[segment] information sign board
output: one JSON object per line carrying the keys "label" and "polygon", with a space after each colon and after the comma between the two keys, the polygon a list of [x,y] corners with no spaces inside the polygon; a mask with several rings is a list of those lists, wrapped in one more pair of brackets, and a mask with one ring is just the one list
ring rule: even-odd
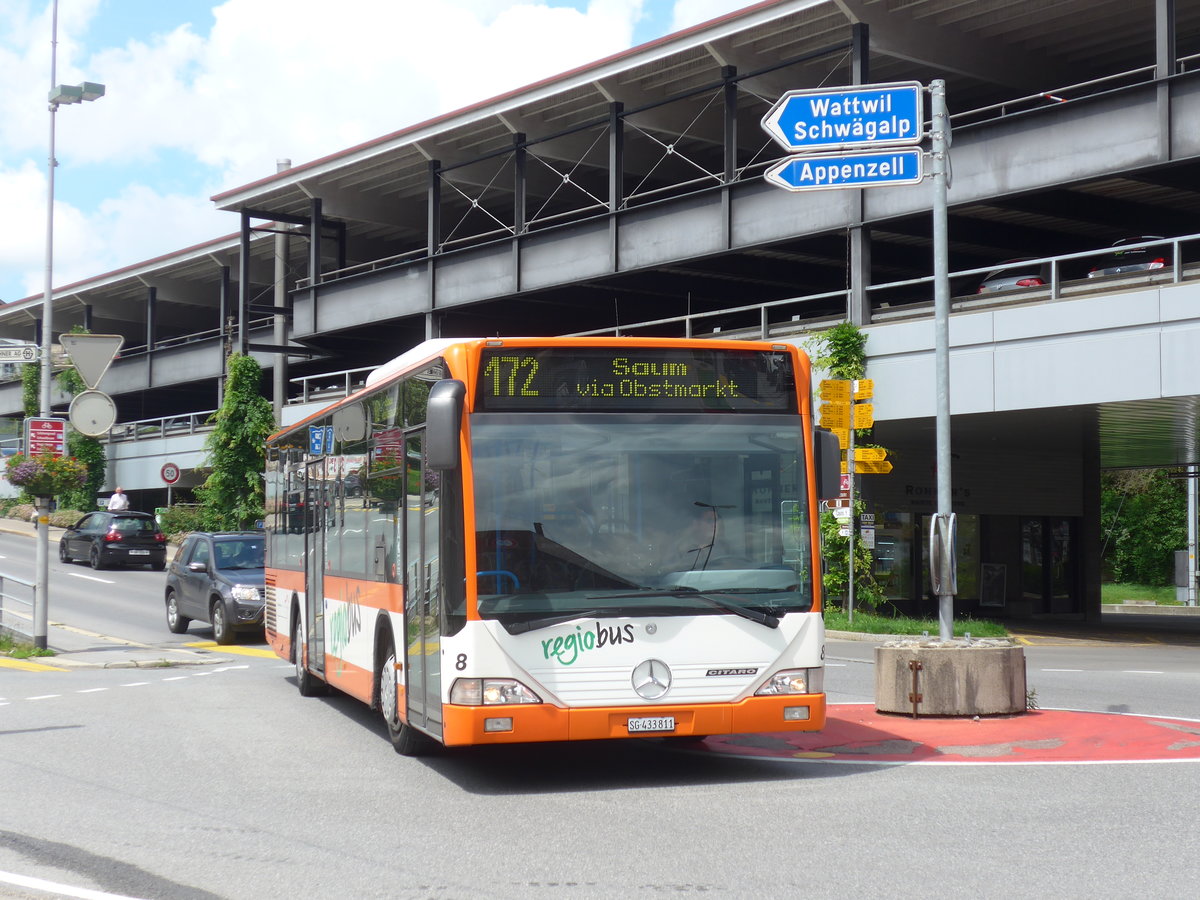
{"label": "information sign board", "polygon": [[32,455],[48,451],[57,457],[64,456],[66,447],[66,420],[61,418],[28,418],[26,422],[26,438],[25,445],[27,454]]}

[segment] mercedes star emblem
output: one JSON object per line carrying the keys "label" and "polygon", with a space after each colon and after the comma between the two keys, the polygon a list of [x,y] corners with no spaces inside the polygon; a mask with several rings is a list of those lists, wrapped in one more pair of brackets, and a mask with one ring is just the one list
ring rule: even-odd
{"label": "mercedes star emblem", "polygon": [[660,698],[666,694],[670,687],[672,678],[671,671],[665,662],[657,659],[648,659],[639,664],[633,669],[631,681],[634,689],[638,695],[647,700],[654,700]]}

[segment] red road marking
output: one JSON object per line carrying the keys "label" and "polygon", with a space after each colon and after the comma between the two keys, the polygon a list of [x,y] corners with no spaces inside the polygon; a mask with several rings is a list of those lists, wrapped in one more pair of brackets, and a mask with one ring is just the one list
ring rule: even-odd
{"label": "red road marking", "polygon": [[713,736],[699,746],[713,753],[764,758],[811,760],[859,764],[1057,763],[1200,761],[1200,720],[1064,710],[1035,710],[1019,716],[979,718],[918,718],[878,713],[872,704],[846,704],[829,706],[826,727],[822,732]]}

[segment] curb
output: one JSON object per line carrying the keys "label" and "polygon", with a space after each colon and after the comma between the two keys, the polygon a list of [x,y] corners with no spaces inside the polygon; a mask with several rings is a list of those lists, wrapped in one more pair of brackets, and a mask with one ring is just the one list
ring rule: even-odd
{"label": "curb", "polygon": [[101,663],[70,659],[70,651],[63,651],[61,656],[38,658],[50,661],[46,664],[72,668],[117,669],[159,669],[215,665],[230,662],[228,658],[219,658],[187,660],[172,660],[164,658],[141,660],[125,660]]}

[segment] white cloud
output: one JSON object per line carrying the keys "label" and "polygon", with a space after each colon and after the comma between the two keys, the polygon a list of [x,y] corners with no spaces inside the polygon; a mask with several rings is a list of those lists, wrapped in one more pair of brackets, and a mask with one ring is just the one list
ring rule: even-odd
{"label": "white cloud", "polygon": [[[102,206],[86,212],[56,202],[56,245],[68,246],[70,227],[91,229],[92,262],[74,265],[67,250],[55,254],[55,282],[58,286],[236,230],[234,217],[213,212],[207,196],[272,174],[280,157],[300,164],[627,49],[645,0],[591,0],[583,10],[530,0],[340,0],[333,12],[327,0],[227,0],[214,8],[215,24],[207,35],[188,25],[119,46],[83,48],[77,38],[99,8],[99,0],[73,0],[59,12],[59,82],[100,81],[108,93],[100,102],[59,110],[56,156],[92,181],[113,179]],[[11,300],[13,276],[38,293],[41,254],[21,230],[44,221],[45,159],[49,21],[40,0],[9,0],[0,16],[0,82],[15,87],[0,93],[0,186],[5,187],[8,247],[0,252],[0,295]],[[120,15],[121,3],[106,5],[104,15]],[[86,208],[94,202],[71,197]]]}

